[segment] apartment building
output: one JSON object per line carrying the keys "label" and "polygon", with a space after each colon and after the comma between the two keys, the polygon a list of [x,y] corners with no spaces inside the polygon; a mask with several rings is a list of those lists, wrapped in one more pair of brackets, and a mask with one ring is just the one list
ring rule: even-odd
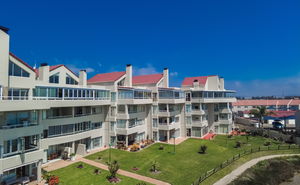
{"label": "apartment building", "polygon": [[295,115],[296,111],[300,110],[300,100],[298,99],[274,99],[270,100],[256,99],[251,99],[247,100],[239,100],[233,103],[233,112],[235,112],[238,116],[247,118],[251,118],[254,116],[250,114],[250,110],[254,109],[261,106],[265,106],[266,107],[268,111],[272,111],[273,113],[272,115],[266,116],[264,118],[264,122],[267,124],[272,124],[275,120],[275,122],[279,122],[285,125],[294,126],[295,124]]}
{"label": "apartment building", "polygon": [[228,133],[232,130],[233,124],[232,117],[231,104],[236,101],[234,95],[235,91],[226,90],[224,87],[224,79],[215,75],[213,76],[193,77],[185,78],[182,84],[182,88],[185,92],[186,99],[185,103],[186,129],[186,136],[198,137],[202,136],[210,131],[217,133]]}
{"label": "apartment building", "polygon": [[217,133],[228,133],[232,127],[232,120],[231,103],[235,101],[232,91],[224,90],[224,79],[216,76],[186,78],[180,88],[169,87],[169,71],[166,67],[162,73],[137,76],[132,76],[132,65],[127,65],[125,71],[98,74],[88,79],[86,71],[82,70],[77,74],[64,65],[49,65],[43,62],[36,70],[9,51],[9,36],[7,28],[0,27],[0,182],[12,183],[16,182],[41,181],[41,165],[60,159],[64,156],[68,157],[72,153],[84,155],[90,151],[110,145],[114,146],[122,144],[127,146],[148,138],[157,141],[168,142],[171,138],[184,137],[200,137],[211,131]]}

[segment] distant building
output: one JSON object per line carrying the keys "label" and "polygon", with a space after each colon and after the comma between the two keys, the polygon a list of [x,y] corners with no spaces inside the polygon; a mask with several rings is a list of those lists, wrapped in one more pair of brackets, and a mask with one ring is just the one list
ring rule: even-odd
{"label": "distant building", "polygon": [[233,103],[233,112],[237,114],[237,115],[241,117],[250,118],[254,116],[250,115],[250,110],[254,109],[260,106],[265,106],[268,110],[273,112],[274,114],[264,117],[265,124],[266,123],[271,124],[275,121],[280,122],[283,124],[287,124],[294,125],[295,123],[295,114],[297,110],[300,110],[300,100],[298,99],[281,99],[265,100],[261,99],[255,100],[256,99],[253,99],[249,100],[237,100],[239,101]]}

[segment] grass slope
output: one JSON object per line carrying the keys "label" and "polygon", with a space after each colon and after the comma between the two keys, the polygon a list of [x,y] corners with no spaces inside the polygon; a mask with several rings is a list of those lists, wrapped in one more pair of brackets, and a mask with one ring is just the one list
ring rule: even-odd
{"label": "grass slope", "polygon": [[[120,164],[121,169],[158,179],[174,184],[183,185],[192,183],[202,174],[218,165],[229,158],[247,148],[262,146],[266,141],[270,141],[274,145],[280,144],[272,140],[261,137],[249,137],[248,144],[245,136],[238,136],[228,139],[227,136],[218,136],[213,140],[211,141],[195,139],[189,139],[182,143],[176,146],[176,153],[173,155],[173,146],[171,145],[163,144],[165,150],[157,150],[161,144],[157,143],[139,152],[130,152],[113,149],[111,150],[113,160],[117,160]],[[101,163],[105,163],[108,159],[109,150],[106,150],[86,157],[87,159],[94,160]],[[157,161],[160,165],[161,173],[155,174],[151,173],[150,170],[152,161]],[[203,144],[208,145],[207,154],[198,154],[199,148]],[[234,148],[236,141],[240,141],[243,143],[241,148]],[[140,169],[137,171],[132,170],[133,166]],[[102,160],[98,160],[99,156],[101,156]]]}

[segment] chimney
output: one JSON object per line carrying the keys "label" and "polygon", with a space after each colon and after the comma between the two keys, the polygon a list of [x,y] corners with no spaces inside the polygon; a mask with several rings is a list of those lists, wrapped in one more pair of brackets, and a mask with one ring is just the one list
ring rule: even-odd
{"label": "chimney", "polygon": [[9,67],[9,35],[7,34],[8,30],[7,28],[0,26],[0,76],[1,74],[0,81],[0,85],[7,87],[8,85],[8,79],[9,73],[8,75]]}
{"label": "chimney", "polygon": [[166,88],[170,87],[169,86],[169,72],[168,68],[164,68],[163,73],[163,86]]}
{"label": "chimney", "polygon": [[46,63],[41,63],[39,69],[38,68],[39,74],[39,80],[45,82],[47,82],[48,84],[49,80],[49,70],[50,68],[48,64]]}
{"label": "chimney", "polygon": [[198,80],[195,79],[193,82],[193,87],[196,89],[198,89],[200,85]]}
{"label": "chimney", "polygon": [[126,67],[126,73],[125,86],[130,87],[132,87],[132,65],[131,64],[127,64]]}
{"label": "chimney", "polygon": [[87,84],[87,75],[86,70],[80,70],[79,75],[79,85],[84,86],[88,85]]}
{"label": "chimney", "polygon": [[221,77],[219,79],[219,90],[224,90],[225,86],[224,87],[225,83],[224,85],[224,79],[225,78]]}

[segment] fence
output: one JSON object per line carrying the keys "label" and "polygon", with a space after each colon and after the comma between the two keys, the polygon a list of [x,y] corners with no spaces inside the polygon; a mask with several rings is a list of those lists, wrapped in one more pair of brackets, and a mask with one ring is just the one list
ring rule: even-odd
{"label": "fence", "polygon": [[198,185],[206,179],[215,173],[229,165],[240,158],[246,155],[257,152],[263,151],[267,151],[272,150],[272,151],[277,150],[285,150],[296,149],[300,149],[300,146],[298,145],[278,145],[276,146],[261,146],[257,148],[251,148],[247,150],[247,149],[240,153],[235,155],[231,158],[228,159],[216,167],[210,170],[203,174],[197,179],[195,181],[192,185]]}

